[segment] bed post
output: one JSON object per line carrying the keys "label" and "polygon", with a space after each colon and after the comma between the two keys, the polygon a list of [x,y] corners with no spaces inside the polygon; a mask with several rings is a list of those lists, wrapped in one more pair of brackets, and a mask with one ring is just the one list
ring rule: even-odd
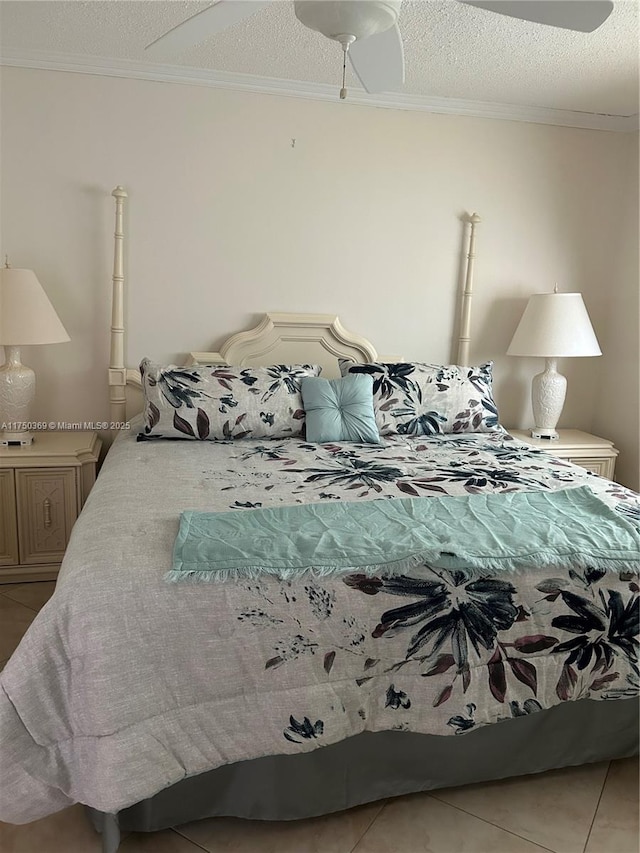
{"label": "bed post", "polygon": [[124,259],[123,250],[124,244],[123,217],[124,201],[128,196],[122,186],[117,186],[112,193],[116,201],[116,210],[114,240],[114,259],[112,283],[112,309],[109,370],[108,375],[110,398],[110,422],[124,423],[126,419],[126,370],[124,360]]}
{"label": "bed post", "polygon": [[466,272],[461,311],[460,332],[458,342],[457,364],[467,366],[469,362],[470,328],[471,314],[471,304],[473,284],[473,272],[475,256],[475,227],[481,220],[476,212],[467,218],[470,225],[469,247],[467,257]]}

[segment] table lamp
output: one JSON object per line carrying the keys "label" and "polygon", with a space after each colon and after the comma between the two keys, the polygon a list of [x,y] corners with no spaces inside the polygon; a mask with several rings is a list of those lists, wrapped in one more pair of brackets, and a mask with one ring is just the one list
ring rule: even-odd
{"label": "table lamp", "polygon": [[602,354],[583,300],[580,293],[558,293],[557,284],[553,293],[535,294],[531,296],[507,351],[507,355],[544,357],[546,361],[545,371],[532,378],[532,403],[535,427],[530,431],[533,438],[555,440],[559,438],[556,428],[565,401],[567,382],[565,377],[557,372],[557,358],[595,356]]}
{"label": "table lamp", "polygon": [[70,341],[69,337],[34,272],[27,269],[12,269],[7,262],[4,268],[0,268],[0,344],[5,350],[5,362],[0,368],[0,422],[6,426],[0,433],[0,445],[30,445],[34,438],[28,429],[30,405],[35,395],[35,375],[32,369],[20,363],[20,345],[46,344]]}

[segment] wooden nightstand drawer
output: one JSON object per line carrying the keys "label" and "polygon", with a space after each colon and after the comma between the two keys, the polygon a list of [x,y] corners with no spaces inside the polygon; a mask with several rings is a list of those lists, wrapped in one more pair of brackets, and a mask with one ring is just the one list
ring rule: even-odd
{"label": "wooden nightstand drawer", "polygon": [[14,472],[10,470],[0,471],[0,566],[15,565],[19,562],[18,549],[17,524],[15,502],[15,493]]}
{"label": "wooden nightstand drawer", "polygon": [[582,431],[568,429],[559,431],[559,439],[554,441],[548,441],[532,438],[528,432],[517,430],[509,430],[512,436],[517,439],[557,457],[568,461],[602,477],[613,480],[618,451],[609,440],[598,437]]}
{"label": "wooden nightstand drawer", "polygon": [[95,478],[101,443],[96,434],[88,431],[36,433],[32,446],[0,447],[0,584],[36,580],[54,579],[62,561],[72,529]]}
{"label": "wooden nightstand drawer", "polygon": [[16,494],[17,498],[19,546],[21,562],[25,564],[37,564],[61,561],[74,523],[78,514],[78,510],[75,468],[35,469],[16,469]]}
{"label": "wooden nightstand drawer", "polygon": [[614,458],[591,458],[580,457],[576,458],[569,458],[571,462],[579,466],[596,475],[609,479],[613,479],[615,460]]}

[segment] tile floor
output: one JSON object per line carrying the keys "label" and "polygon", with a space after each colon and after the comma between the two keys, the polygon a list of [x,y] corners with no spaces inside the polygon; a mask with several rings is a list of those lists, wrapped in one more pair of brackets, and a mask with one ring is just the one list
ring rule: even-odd
{"label": "tile floor", "polygon": [[[637,758],[548,772],[540,775],[407,796],[368,805],[326,817],[291,823],[264,823],[231,819],[211,819],[152,834],[132,833],[123,839],[119,853],[332,853],[639,853]],[[0,853],[100,853],[101,845],[79,805],[23,827],[0,824]],[[54,583],[0,585],[0,669],[18,644],[24,632],[53,592]]]}

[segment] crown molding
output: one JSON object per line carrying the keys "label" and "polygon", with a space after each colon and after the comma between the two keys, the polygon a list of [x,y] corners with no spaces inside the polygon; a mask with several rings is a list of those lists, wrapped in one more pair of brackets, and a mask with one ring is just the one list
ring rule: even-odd
{"label": "crown molding", "polygon": [[[262,94],[268,94],[340,103],[337,86],[178,66],[52,52],[3,49],[0,55],[0,65],[17,67],[193,85]],[[524,122],[608,131],[630,132],[639,129],[639,114],[625,116],[449,98],[392,93],[370,95],[360,89],[351,88],[346,104],[492,119]]]}

